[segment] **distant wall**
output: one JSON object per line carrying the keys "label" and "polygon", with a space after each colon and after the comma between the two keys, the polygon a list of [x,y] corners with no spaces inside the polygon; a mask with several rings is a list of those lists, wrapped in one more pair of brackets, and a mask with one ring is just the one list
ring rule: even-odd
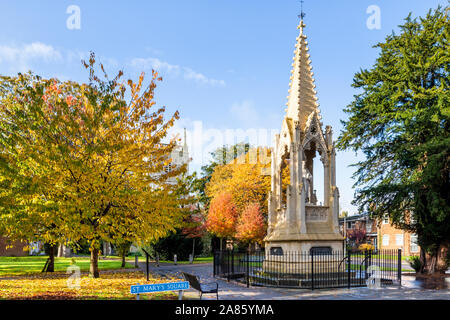
{"label": "distant wall", "polygon": [[[25,251],[22,249],[28,244],[24,242],[16,241],[11,243],[4,237],[0,236],[0,256],[28,256],[28,251],[29,250]],[[7,249],[6,247],[11,245],[14,246]]]}

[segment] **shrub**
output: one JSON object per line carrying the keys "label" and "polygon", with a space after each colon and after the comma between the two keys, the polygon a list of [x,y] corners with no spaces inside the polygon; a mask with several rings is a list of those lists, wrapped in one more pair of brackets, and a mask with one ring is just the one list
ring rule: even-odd
{"label": "shrub", "polygon": [[[168,237],[161,239],[152,245],[153,251],[154,253],[158,253],[161,260],[167,260],[172,261],[174,257],[174,254],[177,254],[177,261],[187,261],[191,252],[192,254],[193,239],[187,238],[182,234],[181,230],[179,230],[175,233],[171,233]],[[203,244],[201,240],[195,238],[195,254],[197,255],[202,252],[203,248]],[[148,252],[151,254],[153,252]]]}
{"label": "shrub", "polygon": [[374,251],[375,247],[372,244],[366,243],[362,244],[357,248],[361,251]]}
{"label": "shrub", "polygon": [[412,256],[408,258],[408,261],[410,265],[415,271],[416,273],[420,271],[422,267],[422,263],[420,259],[420,257],[416,256]]}

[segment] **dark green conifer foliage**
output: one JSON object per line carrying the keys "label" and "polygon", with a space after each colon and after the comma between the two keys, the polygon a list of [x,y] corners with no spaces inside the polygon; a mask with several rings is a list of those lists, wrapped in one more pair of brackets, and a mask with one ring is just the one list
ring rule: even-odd
{"label": "dark green conifer foliage", "polygon": [[450,62],[449,31],[449,8],[441,8],[430,10],[425,18],[412,19],[410,14],[400,28],[400,34],[389,35],[384,42],[376,45],[381,51],[372,69],[363,69],[355,75],[353,86],[359,90],[354,100],[344,111],[349,115],[349,119],[343,122],[344,128],[338,140],[338,147],[343,150],[350,149],[365,154],[365,160],[355,164],[356,192],[355,203],[363,210],[369,210],[376,217],[380,218],[387,213],[396,227],[416,233],[421,248],[422,272],[441,272],[446,270],[449,262],[450,222],[450,195],[449,170],[450,148],[449,125],[450,110],[449,77]]}

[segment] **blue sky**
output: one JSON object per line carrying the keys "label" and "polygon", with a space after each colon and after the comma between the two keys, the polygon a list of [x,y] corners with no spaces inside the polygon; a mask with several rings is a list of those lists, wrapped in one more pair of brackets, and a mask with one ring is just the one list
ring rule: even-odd
{"label": "blue sky", "polygon": [[[198,170],[208,159],[208,151],[225,142],[213,137],[236,129],[266,131],[270,136],[281,127],[288,91],[289,79],[301,3],[296,0],[218,0],[80,1],[48,1],[12,1],[0,0],[0,74],[10,75],[30,69],[46,77],[55,76],[65,80],[86,81],[87,75],[79,60],[87,57],[89,51],[94,51],[111,75],[123,68],[127,77],[135,78],[141,72],[157,68],[165,79],[158,85],[156,100],[159,105],[166,105],[168,112],[181,111],[181,120],[176,124],[175,133],[187,128],[193,160],[191,170]],[[351,87],[353,76],[360,68],[369,68],[374,62],[379,51],[371,46],[381,41],[397,27],[411,11],[414,16],[424,16],[429,9],[448,4],[446,0],[340,0],[306,0],[304,5],[306,28],[323,123],[332,126],[336,139],[342,127],[339,120],[346,117],[342,110],[352,101],[355,90]],[[337,157],[337,182],[341,196],[340,207],[353,213],[357,209],[350,204],[354,191],[351,176],[355,169],[347,167],[359,159],[353,152],[338,152]],[[381,29],[369,29],[365,23],[371,15],[365,11],[373,4],[380,8]],[[65,12],[71,4],[80,7],[80,29],[68,29],[66,23],[71,14]],[[322,178],[320,171],[316,177],[318,186]],[[266,143],[260,139],[261,144],[271,144],[269,137]],[[319,186],[319,199],[322,194]]]}

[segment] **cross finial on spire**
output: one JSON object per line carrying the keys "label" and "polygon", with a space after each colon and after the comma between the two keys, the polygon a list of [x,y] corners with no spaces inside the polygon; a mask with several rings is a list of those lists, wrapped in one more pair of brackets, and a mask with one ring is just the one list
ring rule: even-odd
{"label": "cross finial on spire", "polygon": [[300,0],[301,6],[301,14],[298,16],[302,21],[305,16],[306,15],[303,10],[303,6],[304,0]]}

